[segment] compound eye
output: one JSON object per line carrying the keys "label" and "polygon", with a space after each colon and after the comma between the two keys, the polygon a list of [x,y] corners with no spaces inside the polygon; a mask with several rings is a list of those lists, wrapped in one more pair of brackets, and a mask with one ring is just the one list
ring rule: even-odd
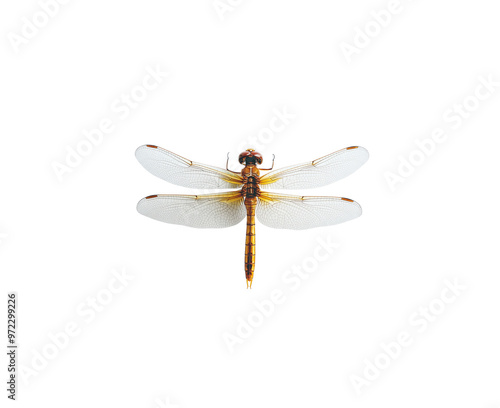
{"label": "compound eye", "polygon": [[262,155],[259,153],[255,152],[254,155],[255,159],[258,164],[262,164],[263,160]]}
{"label": "compound eye", "polygon": [[248,156],[248,152],[244,152],[239,155],[239,163],[241,164],[245,164],[246,158]]}

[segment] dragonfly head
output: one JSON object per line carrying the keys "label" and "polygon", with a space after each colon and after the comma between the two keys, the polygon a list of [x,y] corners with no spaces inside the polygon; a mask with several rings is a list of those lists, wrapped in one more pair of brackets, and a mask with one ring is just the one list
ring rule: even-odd
{"label": "dragonfly head", "polygon": [[246,151],[242,152],[239,156],[239,163],[242,164],[262,164],[263,159],[261,154],[252,149],[247,149]]}

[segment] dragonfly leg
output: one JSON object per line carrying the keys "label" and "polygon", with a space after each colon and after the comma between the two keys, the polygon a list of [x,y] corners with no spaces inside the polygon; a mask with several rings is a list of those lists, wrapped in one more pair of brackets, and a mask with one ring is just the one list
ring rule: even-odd
{"label": "dragonfly leg", "polygon": [[274,164],[275,156],[273,153],[273,156],[272,167],[268,169],[258,169],[261,170],[265,171],[272,170],[274,166]]}
{"label": "dragonfly leg", "polygon": [[230,153],[229,151],[227,155],[226,170],[231,172],[231,173],[240,175],[240,172],[236,172],[231,170],[228,168],[229,158]]}

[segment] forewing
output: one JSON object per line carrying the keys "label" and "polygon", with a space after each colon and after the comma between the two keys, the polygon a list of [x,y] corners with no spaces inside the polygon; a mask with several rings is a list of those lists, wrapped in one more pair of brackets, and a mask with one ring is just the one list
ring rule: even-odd
{"label": "forewing", "polygon": [[260,186],[265,188],[280,189],[299,189],[314,188],[324,186],[339,180],[351,174],[364,164],[369,159],[369,154],[367,150],[362,147],[356,146],[352,146],[335,152],[314,161],[269,172],[261,178]]}
{"label": "forewing", "polygon": [[217,194],[203,195],[153,195],[142,199],[137,205],[138,212],[146,216],[156,220],[172,224],[177,224],[197,228],[223,228],[232,226],[237,224],[245,218],[246,214],[246,209],[244,205],[243,198],[240,191]]}
{"label": "forewing", "polygon": [[173,184],[185,187],[204,189],[220,189],[237,188],[241,187],[243,181],[242,177],[237,174],[232,173],[224,169],[193,162],[167,150],[153,145],[142,145],[136,151],[136,156],[138,160],[146,170],[158,177]]}
{"label": "forewing", "polygon": [[349,199],[337,197],[305,196],[296,196],[261,192],[258,203],[256,214],[257,219],[263,224],[271,228],[300,230],[320,227],[342,223],[351,220],[360,216],[362,212],[360,205],[354,201]]}

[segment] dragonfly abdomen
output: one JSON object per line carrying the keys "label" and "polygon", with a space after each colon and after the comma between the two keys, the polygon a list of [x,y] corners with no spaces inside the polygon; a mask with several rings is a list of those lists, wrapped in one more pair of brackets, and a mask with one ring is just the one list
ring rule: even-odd
{"label": "dragonfly abdomen", "polygon": [[255,234],[255,211],[257,203],[257,197],[249,197],[247,196],[245,200],[245,204],[247,211],[247,225],[246,229],[245,252],[245,272],[247,283],[247,287],[251,288],[255,266],[256,245]]}
{"label": "dragonfly abdomen", "polygon": [[255,267],[256,242],[255,239],[255,212],[257,204],[257,198],[260,193],[259,182],[260,184],[260,171],[252,164],[245,166],[241,173],[245,183],[242,190],[245,199],[244,203],[247,211],[247,222],[245,246],[245,258],[244,262],[247,287],[251,288]]}

